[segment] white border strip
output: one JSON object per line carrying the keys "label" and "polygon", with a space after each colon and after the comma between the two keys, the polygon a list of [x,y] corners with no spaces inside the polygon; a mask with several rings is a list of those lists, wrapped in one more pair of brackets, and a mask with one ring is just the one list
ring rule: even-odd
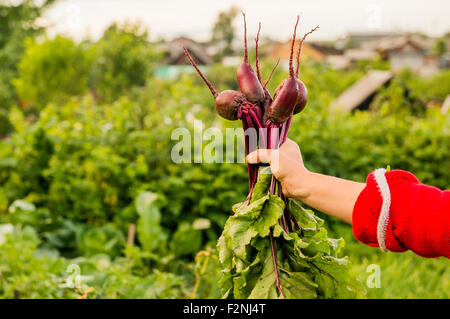
{"label": "white border strip", "polygon": [[385,175],[386,171],[384,168],[379,168],[374,171],[374,177],[381,194],[383,200],[378,222],[377,227],[377,237],[379,246],[382,251],[387,252],[388,250],[385,243],[385,235],[389,219],[389,214],[391,202],[391,196],[389,186],[386,179]]}

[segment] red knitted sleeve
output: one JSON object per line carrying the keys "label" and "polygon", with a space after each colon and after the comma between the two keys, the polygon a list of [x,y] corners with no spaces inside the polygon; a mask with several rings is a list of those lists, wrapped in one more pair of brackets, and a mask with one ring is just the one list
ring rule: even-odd
{"label": "red knitted sleeve", "polygon": [[[402,252],[409,249],[424,257],[434,257],[445,256],[450,259],[450,190],[446,191],[420,183],[415,176],[408,172],[399,170],[393,170],[385,174],[391,196],[388,222],[385,234],[386,248],[391,251]],[[357,240],[374,247],[378,247],[377,232],[377,225],[383,200],[373,172],[367,176],[366,186],[360,194],[354,206],[352,220],[353,234]]]}

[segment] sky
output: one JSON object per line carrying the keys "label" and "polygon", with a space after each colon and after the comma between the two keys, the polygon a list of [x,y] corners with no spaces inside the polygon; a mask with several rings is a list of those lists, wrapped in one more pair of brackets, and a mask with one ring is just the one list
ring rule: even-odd
{"label": "sky", "polygon": [[[332,40],[343,36],[349,32],[419,31],[434,36],[440,36],[450,31],[450,0],[335,0],[245,0],[240,1],[232,0],[62,0],[49,10],[41,22],[49,27],[49,35],[62,34],[81,40],[86,38],[97,39],[112,21],[134,21],[139,20],[150,29],[151,38],[155,39],[159,37],[172,38],[179,36],[188,36],[198,40],[207,40],[218,12],[235,5],[246,12],[250,35],[255,34],[257,30],[257,22],[262,21],[262,34],[277,39],[287,39],[291,34],[297,14],[301,14],[300,34],[319,24],[320,30],[311,35],[310,40]],[[240,20],[235,22],[237,27],[243,24]]]}

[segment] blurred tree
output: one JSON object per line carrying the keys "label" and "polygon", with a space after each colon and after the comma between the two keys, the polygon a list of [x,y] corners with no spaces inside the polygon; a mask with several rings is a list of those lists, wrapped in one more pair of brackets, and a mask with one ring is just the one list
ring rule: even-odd
{"label": "blurred tree", "polygon": [[48,102],[64,103],[71,96],[81,94],[86,91],[90,64],[90,57],[81,46],[76,44],[70,39],[58,36],[55,39],[46,41],[42,43],[37,43],[29,39],[26,42],[26,50],[19,64],[19,77],[12,81],[17,93],[23,108],[38,111],[44,107]]}
{"label": "blurred tree", "polygon": [[237,16],[239,12],[239,8],[232,6],[231,8],[225,11],[220,12],[213,27],[212,32],[211,42],[215,44],[222,49],[216,54],[216,58],[220,58],[224,56],[229,55],[233,53],[232,44],[236,34],[233,22]]}
{"label": "blurred tree", "polygon": [[45,0],[37,2],[32,0],[16,1],[8,1],[0,0],[0,68],[2,71],[0,78],[0,108],[9,108],[10,104],[14,102],[15,94],[10,82],[12,78],[16,77],[17,73],[17,65],[21,56],[25,49],[24,42],[25,38],[30,37],[34,37],[42,32],[44,28],[36,26],[35,22],[49,6],[53,4],[56,0]]}
{"label": "blurred tree", "polygon": [[447,46],[447,42],[445,38],[443,37],[436,39],[436,40],[433,45],[433,51],[437,56],[441,56],[445,54],[448,50]]}
{"label": "blurred tree", "polygon": [[45,10],[57,0],[45,0],[37,2],[32,0],[16,1],[12,1],[0,0],[0,68],[1,72],[0,77],[0,137],[7,134],[11,127],[7,118],[8,110],[11,105],[16,101],[16,93],[10,81],[17,76],[17,65],[25,49],[24,43],[24,39],[28,37],[33,37],[41,33],[44,29],[35,25],[35,20],[40,17]]}
{"label": "blurred tree", "polygon": [[161,56],[147,40],[148,36],[148,32],[146,28],[139,23],[126,23],[122,25],[114,23],[105,32],[103,36],[93,47],[93,52],[94,60],[90,75],[90,86],[95,96],[99,97],[107,101],[112,101],[134,86],[145,84],[145,80],[152,72],[156,64]]}

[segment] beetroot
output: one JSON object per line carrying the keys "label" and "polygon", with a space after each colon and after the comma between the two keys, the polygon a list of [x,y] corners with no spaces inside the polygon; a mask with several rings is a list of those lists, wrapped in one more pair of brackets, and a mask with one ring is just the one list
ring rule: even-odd
{"label": "beetroot", "polygon": [[241,106],[246,100],[245,96],[241,92],[230,90],[226,90],[220,93],[217,92],[212,85],[203,74],[199,69],[195,62],[192,58],[187,49],[183,47],[184,52],[192,66],[193,66],[210,90],[215,99],[215,107],[218,114],[224,118],[233,121],[239,118],[238,114]]}
{"label": "beetroot", "polygon": [[308,94],[307,89],[303,82],[297,78],[298,92],[297,101],[294,108],[293,114],[296,114],[302,111],[305,107],[307,103]]}
{"label": "beetroot", "polygon": [[245,96],[240,92],[232,90],[223,90],[215,99],[215,107],[218,114],[224,118],[230,120],[237,120],[239,117],[238,113],[241,106],[246,100]]}
{"label": "beetroot", "polygon": [[[228,119],[241,119],[245,135],[245,150],[246,156],[257,148],[277,150],[287,139],[287,135],[293,118],[293,113],[301,111],[307,103],[307,93],[305,85],[298,79],[300,52],[300,48],[297,57],[297,69],[294,73],[293,60],[296,32],[299,21],[298,16],[295,26],[290,50],[289,75],[277,88],[273,100],[266,86],[278,64],[279,59],[266,82],[262,85],[258,56],[258,46],[261,24],[259,24],[255,50],[255,62],[256,74],[248,60],[246,25],[246,18],[244,12],[245,44],[244,59],[237,71],[238,82],[242,93],[234,91],[224,91],[218,94],[196,66],[186,49],[185,52],[191,63],[208,86],[215,98],[217,112],[222,116]],[[283,194],[282,185],[272,176],[267,176],[268,170],[261,174],[260,167],[265,164],[253,164],[247,163],[249,187],[249,193],[245,202],[241,203],[237,209],[255,209],[254,207],[248,208],[249,205],[255,205],[255,200],[262,200],[264,196],[268,202],[273,202],[272,206],[274,211],[278,211],[277,220],[273,220],[273,228],[267,228],[262,236],[269,238],[273,269],[270,273],[266,274],[267,264],[266,259],[259,261],[260,265],[257,271],[264,270],[254,289],[264,291],[250,296],[256,297],[274,295],[276,291],[267,292],[276,285],[280,298],[293,297],[292,292],[288,287],[289,295],[284,295],[284,279],[289,287],[290,283],[286,279],[290,272],[277,266],[285,263],[276,261],[286,253],[277,254],[276,249],[280,247],[277,242],[282,238],[280,227],[288,236],[292,231],[303,237],[302,229],[296,218],[289,201]],[[218,249],[230,256],[232,249],[224,242],[225,235],[231,240],[231,236],[240,236],[234,231],[224,231],[218,243]],[[259,283],[268,276],[273,276],[262,285]],[[242,256],[240,252],[235,258],[242,260]],[[235,296],[243,296],[241,291]],[[231,270],[225,270],[230,276]],[[230,289],[224,295],[229,296]],[[264,202],[260,209],[262,213]],[[234,218],[240,212],[235,212]],[[229,286],[228,281],[224,285]]]}
{"label": "beetroot", "polygon": [[237,78],[240,89],[247,99],[249,101],[256,104],[261,105],[264,103],[265,97],[265,93],[262,86],[261,82],[258,78],[258,76],[253,68],[250,64],[248,59],[247,36],[247,29],[245,13],[242,12],[244,19],[244,41],[245,39],[244,57],[242,62],[239,66],[237,70]]}
{"label": "beetroot", "polygon": [[298,25],[299,18],[297,15],[297,20],[295,25],[292,43],[291,48],[289,66],[289,76],[287,79],[283,80],[276,90],[273,101],[267,111],[267,118],[271,121],[275,123],[282,123],[289,119],[292,114],[298,99],[298,88],[297,79],[294,72],[293,63],[293,54],[296,34],[296,30]]}

